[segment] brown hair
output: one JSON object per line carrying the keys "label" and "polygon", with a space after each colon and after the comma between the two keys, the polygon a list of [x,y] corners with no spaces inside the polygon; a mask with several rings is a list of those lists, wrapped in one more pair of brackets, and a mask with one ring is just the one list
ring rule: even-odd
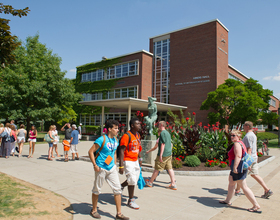
{"label": "brown hair", "polygon": [[165,121],[161,121],[158,123],[165,127],[167,126],[166,122]]}
{"label": "brown hair", "polygon": [[6,123],[5,126],[6,127],[10,128],[11,126],[11,124],[10,123]]}
{"label": "brown hair", "polygon": [[25,128],[25,126],[26,125],[22,124],[21,123],[20,128]]}
{"label": "brown hair", "polygon": [[243,124],[249,127],[250,129],[250,131],[253,127],[253,123],[251,121],[247,121]]}
{"label": "brown hair", "polygon": [[16,126],[12,125],[9,127],[14,131],[16,131],[15,127]]}
{"label": "brown hair", "polygon": [[2,123],[1,122],[0,127],[4,127],[4,124]]}

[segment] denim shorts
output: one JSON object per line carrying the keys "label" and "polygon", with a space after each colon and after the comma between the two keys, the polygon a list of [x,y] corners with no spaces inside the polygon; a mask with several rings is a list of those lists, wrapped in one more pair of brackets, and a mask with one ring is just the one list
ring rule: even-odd
{"label": "denim shorts", "polygon": [[53,143],[49,143],[49,147],[53,147]]}

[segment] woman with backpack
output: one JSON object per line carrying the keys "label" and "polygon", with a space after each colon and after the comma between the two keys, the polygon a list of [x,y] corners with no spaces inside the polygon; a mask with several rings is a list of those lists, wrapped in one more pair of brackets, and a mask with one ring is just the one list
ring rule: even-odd
{"label": "woman with backpack", "polygon": [[10,123],[6,123],[4,130],[3,128],[1,134],[2,139],[1,146],[1,152],[0,156],[7,158],[9,157],[10,153],[10,136],[12,135],[10,127]]}

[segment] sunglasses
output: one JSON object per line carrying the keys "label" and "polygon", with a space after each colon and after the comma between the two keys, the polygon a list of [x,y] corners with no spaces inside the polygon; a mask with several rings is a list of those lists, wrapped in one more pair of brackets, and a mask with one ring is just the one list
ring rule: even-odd
{"label": "sunglasses", "polygon": [[237,135],[230,135],[231,137],[235,137]]}

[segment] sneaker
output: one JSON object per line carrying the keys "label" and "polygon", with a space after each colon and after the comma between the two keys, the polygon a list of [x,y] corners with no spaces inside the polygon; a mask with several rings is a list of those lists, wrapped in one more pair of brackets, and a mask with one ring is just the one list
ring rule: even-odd
{"label": "sneaker", "polygon": [[235,191],[235,196],[241,196],[241,191],[239,190],[240,191]]}
{"label": "sneaker", "polygon": [[167,188],[169,189],[176,190],[177,190],[177,189],[176,185],[174,185],[170,184]]}
{"label": "sneaker", "polygon": [[118,220],[129,220],[129,218],[124,216],[123,214],[119,214],[121,215],[117,214],[115,219]]}
{"label": "sneaker", "polygon": [[148,179],[145,183],[147,184],[144,186],[149,187],[153,187],[153,183],[151,183]]}
{"label": "sneaker", "polygon": [[128,202],[127,206],[133,209],[137,209],[138,211],[139,207],[135,202],[135,199],[133,198],[134,199],[129,199]]}
{"label": "sneaker", "polygon": [[274,194],[273,193],[270,189],[269,191],[264,193],[265,194],[261,196],[261,198],[265,198],[268,199],[268,197],[269,197]]}
{"label": "sneaker", "polygon": [[94,212],[94,214],[91,209],[90,215],[94,218],[100,219],[101,217],[99,213],[98,212]]}

